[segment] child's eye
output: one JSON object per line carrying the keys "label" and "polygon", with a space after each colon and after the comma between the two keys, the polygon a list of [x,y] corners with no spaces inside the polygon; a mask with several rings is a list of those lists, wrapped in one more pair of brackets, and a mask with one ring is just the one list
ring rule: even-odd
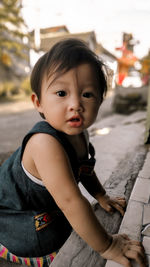
{"label": "child's eye", "polygon": [[58,91],[57,94],[56,92],[57,96],[62,97],[66,96],[68,94],[63,90]]}
{"label": "child's eye", "polygon": [[83,97],[88,98],[90,98],[94,96],[93,93],[89,92],[85,92],[84,94],[83,92]]}

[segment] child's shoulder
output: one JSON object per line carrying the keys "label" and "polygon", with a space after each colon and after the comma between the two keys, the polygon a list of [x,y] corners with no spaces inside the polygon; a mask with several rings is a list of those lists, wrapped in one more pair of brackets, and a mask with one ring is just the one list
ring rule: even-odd
{"label": "child's shoulder", "polygon": [[27,171],[33,175],[35,177],[42,179],[42,177],[39,171],[40,167],[41,165],[42,167],[47,169],[51,168],[54,163],[54,161],[58,155],[61,155],[61,160],[66,157],[66,155],[62,146],[58,140],[53,136],[48,134],[42,133],[39,133],[32,135],[27,144],[26,145],[23,155],[22,160],[23,164]]}
{"label": "child's shoulder", "polygon": [[36,133],[36,132],[39,133],[56,133],[57,131],[56,129],[51,126],[48,122],[44,120],[45,121],[40,121],[36,123],[30,131],[29,134]]}
{"label": "child's shoulder", "polygon": [[61,137],[59,135],[58,131],[56,130],[49,124],[45,121],[41,121],[36,124],[35,125],[25,137],[23,141],[23,147],[22,158],[24,163],[26,163],[26,167],[28,165],[34,165],[34,160],[38,153],[39,156],[40,154],[41,159],[50,153],[54,154],[56,150],[61,149],[62,145]]}
{"label": "child's shoulder", "polygon": [[58,131],[49,124],[48,122],[44,121],[40,121],[33,126],[33,127],[27,134],[24,138],[23,141],[23,149],[25,148],[27,144],[33,144],[34,146],[34,143],[41,145],[45,143],[46,142],[51,139],[53,140],[54,136],[61,144],[63,141],[63,137],[59,131]]}
{"label": "child's shoulder", "polygon": [[57,131],[46,122],[44,120],[36,125],[35,126],[31,131],[29,134],[30,137],[26,145],[27,149],[28,147],[30,152],[34,155],[35,152],[44,152],[50,149],[52,150],[59,146],[60,147],[62,142],[61,139],[61,137]]}
{"label": "child's shoulder", "polygon": [[56,136],[47,133],[45,132],[39,132],[31,136],[30,141],[29,139],[28,145],[32,146],[34,149],[34,147],[41,148],[39,147],[44,147],[44,149],[46,149],[53,146],[58,143],[61,143],[59,142],[58,142],[57,138],[54,137]]}

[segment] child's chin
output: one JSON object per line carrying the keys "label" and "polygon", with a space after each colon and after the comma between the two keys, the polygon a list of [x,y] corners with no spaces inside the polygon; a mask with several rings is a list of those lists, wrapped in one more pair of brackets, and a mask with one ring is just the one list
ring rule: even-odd
{"label": "child's chin", "polygon": [[83,129],[79,128],[81,129],[77,128],[76,128],[66,131],[66,134],[71,135],[71,136],[81,134],[79,133],[83,132]]}

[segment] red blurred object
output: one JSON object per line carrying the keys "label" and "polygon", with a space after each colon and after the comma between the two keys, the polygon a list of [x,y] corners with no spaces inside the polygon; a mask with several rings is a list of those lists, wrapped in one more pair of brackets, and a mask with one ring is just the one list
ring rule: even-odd
{"label": "red blurred object", "polygon": [[116,81],[118,85],[122,85],[123,80],[128,76],[130,68],[133,67],[134,69],[134,65],[137,60],[138,62],[138,58],[134,55],[133,50],[133,48],[135,44],[135,42],[131,34],[124,33],[123,36],[123,45],[121,47],[117,47],[116,50],[120,50],[122,52],[122,56],[121,57],[117,59],[118,63],[118,77],[117,81]]}

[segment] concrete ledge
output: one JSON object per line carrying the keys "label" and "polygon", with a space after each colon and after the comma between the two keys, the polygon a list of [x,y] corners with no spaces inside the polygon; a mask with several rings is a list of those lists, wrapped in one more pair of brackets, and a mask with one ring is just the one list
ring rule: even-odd
{"label": "concrete ledge", "polygon": [[0,259],[0,267],[19,267],[20,266],[24,267],[24,265],[20,265],[20,264],[9,262],[1,258]]}
{"label": "concrete ledge", "polygon": [[[82,267],[88,267],[86,266],[97,267],[104,266],[106,262],[98,253],[94,251],[73,231],[71,235],[63,246],[50,266],[53,267]],[[110,215],[103,210],[97,203],[94,207],[94,209],[95,213],[98,219],[108,232],[113,233],[111,234],[117,233],[121,222],[121,217],[119,213],[117,212],[112,215]]]}
{"label": "concrete ledge", "polygon": [[132,191],[131,198],[130,196],[131,200],[139,201],[147,204],[149,202],[150,190],[150,179],[140,178],[138,177],[136,181],[135,185]]}
{"label": "concrete ledge", "polygon": [[[106,261],[98,254],[91,249],[84,241],[80,239],[78,235],[73,232],[69,238],[59,252],[50,267],[94,267],[102,267],[106,265],[108,267],[118,267],[121,266],[116,263],[112,263],[112,261]],[[129,154],[119,163],[117,167],[112,174],[109,180],[105,183],[105,187],[110,194],[115,195],[125,195],[127,200],[129,199],[131,192],[138,174],[142,167],[145,157],[145,148],[138,147],[137,150]],[[113,234],[118,233],[120,225],[122,219],[118,213],[110,215],[100,208],[100,207],[97,203],[94,208],[97,217],[100,222],[105,228],[108,232]],[[124,228],[122,228],[123,232],[127,233],[131,231],[130,225],[134,226],[132,219],[133,218],[135,222],[135,217],[137,216],[137,212],[141,213],[141,217],[137,223],[136,230],[134,228],[133,234],[133,238],[137,237],[141,230],[142,212],[142,205],[132,202],[128,207],[128,211],[131,213],[126,212],[127,216],[128,217],[124,216]],[[125,222],[128,222],[128,227],[127,229]],[[134,219],[133,216],[133,211],[134,213]]]}
{"label": "concrete ledge", "polygon": [[119,233],[125,233],[130,236],[130,238],[141,241],[140,240],[142,227],[143,212],[143,208],[144,204],[136,201],[130,200],[127,207],[127,210],[122,221],[120,228]]}
{"label": "concrete ledge", "polygon": [[[142,241],[148,261],[150,267],[150,237],[148,236],[149,232],[149,230],[147,236],[145,231],[144,238],[142,235],[142,230],[145,225],[149,225],[150,223],[150,214],[149,216],[150,208],[150,179],[149,168],[150,156],[150,152],[148,152],[142,168],[140,172],[133,188],[127,208],[126,212],[121,224],[120,228],[119,233],[124,233],[128,234],[130,238],[137,240]],[[111,261],[107,261],[106,266],[104,267],[121,267],[122,265],[115,263],[115,264]],[[134,263],[132,263],[133,267],[138,267],[138,264]]]}

